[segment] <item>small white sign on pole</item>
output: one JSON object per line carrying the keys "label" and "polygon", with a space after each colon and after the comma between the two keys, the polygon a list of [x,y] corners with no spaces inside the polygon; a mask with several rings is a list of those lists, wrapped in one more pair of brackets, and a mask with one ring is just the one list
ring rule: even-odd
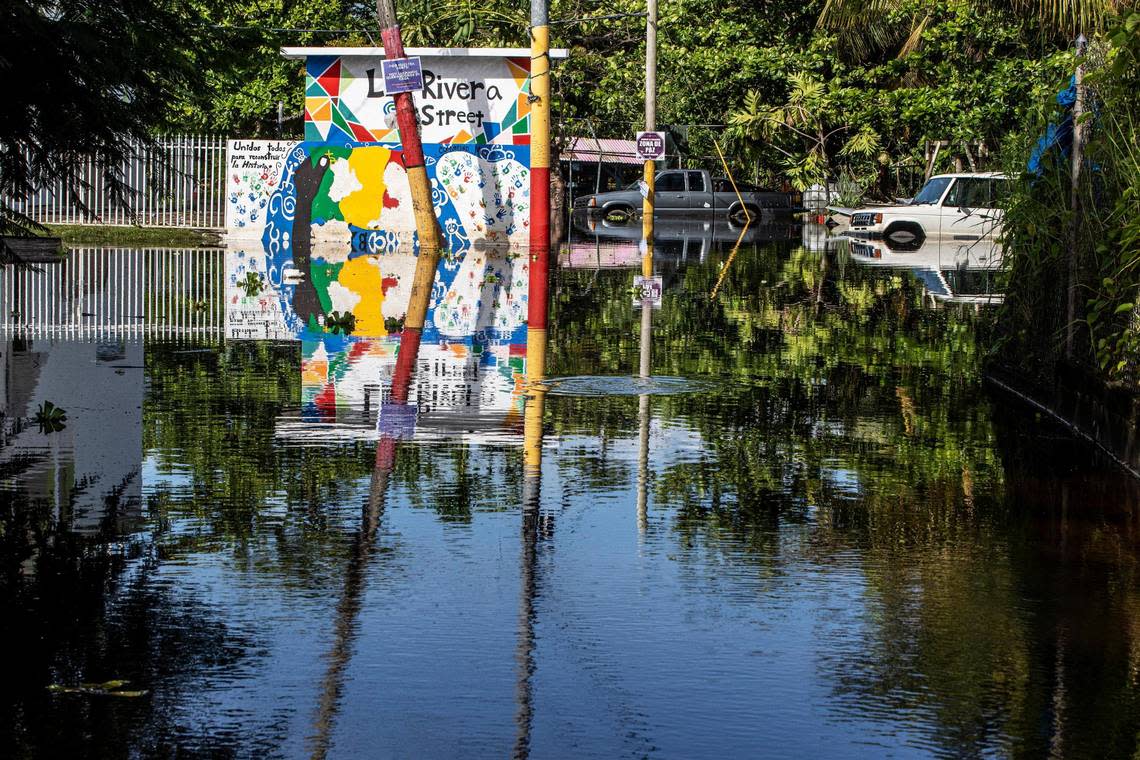
{"label": "small white sign on pole", "polygon": [[654,308],[660,307],[662,295],[662,280],[660,276],[648,277],[640,275],[636,275],[634,279],[634,305],[643,305],[647,303],[651,304]]}

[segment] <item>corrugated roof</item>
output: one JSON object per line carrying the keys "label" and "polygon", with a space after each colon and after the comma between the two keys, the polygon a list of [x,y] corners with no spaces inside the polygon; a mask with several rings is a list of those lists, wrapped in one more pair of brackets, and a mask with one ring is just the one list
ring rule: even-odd
{"label": "corrugated roof", "polygon": [[568,143],[568,147],[563,149],[562,156],[563,160],[570,160],[599,163],[638,164],[645,163],[636,155],[636,145],[634,140],[607,138],[570,137]]}

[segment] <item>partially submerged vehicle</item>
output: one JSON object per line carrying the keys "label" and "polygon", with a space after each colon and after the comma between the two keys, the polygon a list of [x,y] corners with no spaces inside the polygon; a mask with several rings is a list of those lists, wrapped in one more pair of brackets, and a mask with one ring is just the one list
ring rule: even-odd
{"label": "partially submerged vehicle", "polygon": [[[668,170],[657,173],[654,181],[655,215],[722,215],[734,222],[741,222],[747,213],[754,221],[763,211],[792,212],[791,200],[787,193],[771,191],[743,183],[737,183],[735,191],[727,179],[713,178],[707,170]],[[642,210],[643,198],[638,181],[623,189],[574,199],[574,209],[609,216],[632,217]]]}
{"label": "partially submerged vehicle", "polygon": [[914,197],[905,203],[857,208],[828,207],[831,212],[851,218],[846,234],[853,237],[890,240],[895,247],[920,248],[926,240],[956,240],[967,241],[991,238],[1000,233],[1004,203],[1008,194],[1009,180],[1001,173],[958,173],[933,176]]}

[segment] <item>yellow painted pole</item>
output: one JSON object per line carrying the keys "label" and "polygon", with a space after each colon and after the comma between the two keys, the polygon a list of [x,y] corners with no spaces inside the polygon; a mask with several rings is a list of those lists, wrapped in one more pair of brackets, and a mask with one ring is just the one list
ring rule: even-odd
{"label": "yellow painted pole", "polygon": [[531,168],[530,173],[531,191],[530,255],[528,293],[527,368],[528,378],[542,378],[545,373],[546,335],[549,305],[550,195],[550,94],[549,21],[547,0],[533,0],[531,12],[531,71],[530,84]]}

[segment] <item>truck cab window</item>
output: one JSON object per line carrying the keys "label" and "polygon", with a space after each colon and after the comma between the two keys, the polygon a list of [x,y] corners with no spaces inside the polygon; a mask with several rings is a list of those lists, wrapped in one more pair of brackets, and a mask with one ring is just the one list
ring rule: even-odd
{"label": "truck cab window", "polygon": [[685,190],[683,173],[677,172],[667,172],[658,176],[655,181],[655,191],[660,192],[682,192]]}
{"label": "truck cab window", "polygon": [[706,192],[704,174],[699,171],[689,171],[686,172],[688,179],[688,190],[694,192]]}

